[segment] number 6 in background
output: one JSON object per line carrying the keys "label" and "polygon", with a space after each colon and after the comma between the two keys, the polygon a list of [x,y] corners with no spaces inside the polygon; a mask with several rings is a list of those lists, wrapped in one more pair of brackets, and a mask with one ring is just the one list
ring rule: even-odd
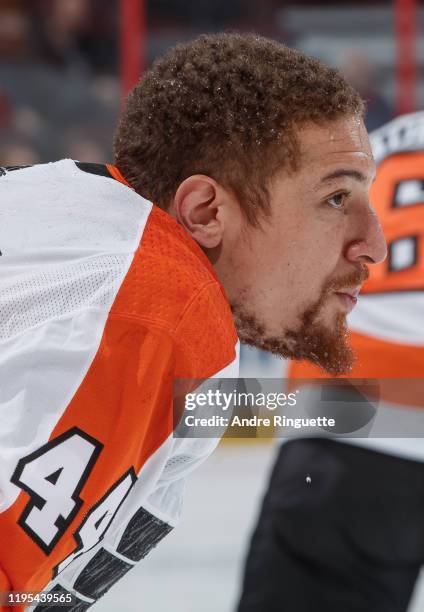
{"label": "number 6 in background", "polygon": [[378,168],[377,178],[371,191],[370,198],[380,220],[388,245],[388,258],[383,263],[370,267],[370,276],[363,290],[363,294],[408,291],[424,291],[424,151],[393,154],[382,161]]}

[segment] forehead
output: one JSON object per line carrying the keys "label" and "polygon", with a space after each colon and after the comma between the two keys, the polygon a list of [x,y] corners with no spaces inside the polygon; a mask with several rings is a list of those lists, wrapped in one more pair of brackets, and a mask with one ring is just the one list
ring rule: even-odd
{"label": "forehead", "polygon": [[375,166],[369,140],[363,121],[358,116],[349,116],[319,125],[310,125],[302,127],[297,134],[300,152],[301,167],[312,166],[323,168],[341,162],[346,162],[354,165],[358,164],[368,168],[373,173]]}

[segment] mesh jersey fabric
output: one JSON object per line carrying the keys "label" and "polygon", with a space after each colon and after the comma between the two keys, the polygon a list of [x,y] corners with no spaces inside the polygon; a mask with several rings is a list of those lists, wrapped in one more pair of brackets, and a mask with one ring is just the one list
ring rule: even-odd
{"label": "mesh jersey fabric", "polygon": [[[49,164],[5,172],[0,178],[2,208],[0,214],[0,452],[0,561],[2,583],[17,591],[77,591],[77,610],[89,607],[178,522],[186,475],[213,450],[217,440],[173,439],[172,386],[174,377],[205,378],[216,376],[238,376],[238,343],[228,302],[206,256],[171,216],[145,200],[121,181],[118,170],[97,174],[84,171],[71,159]],[[86,580],[95,567],[96,581]]]}

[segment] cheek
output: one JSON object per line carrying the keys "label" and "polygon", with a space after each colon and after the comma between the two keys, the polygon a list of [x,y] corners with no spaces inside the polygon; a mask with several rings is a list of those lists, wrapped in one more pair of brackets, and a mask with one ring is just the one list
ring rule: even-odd
{"label": "cheek", "polygon": [[318,232],[303,232],[293,241],[287,254],[288,260],[290,261],[288,281],[291,287],[301,293],[301,297],[315,299],[320,292],[324,283],[333,276],[341,257],[342,251],[342,242],[340,238],[343,232],[328,231],[322,230]]}

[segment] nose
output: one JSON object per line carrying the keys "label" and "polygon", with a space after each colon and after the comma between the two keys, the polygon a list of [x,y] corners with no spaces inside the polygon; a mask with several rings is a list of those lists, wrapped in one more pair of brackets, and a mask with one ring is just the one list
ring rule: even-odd
{"label": "nose", "polygon": [[373,208],[369,204],[367,208],[362,214],[355,231],[354,237],[350,240],[346,249],[345,256],[349,261],[375,264],[383,262],[387,255],[387,245],[380,222]]}

